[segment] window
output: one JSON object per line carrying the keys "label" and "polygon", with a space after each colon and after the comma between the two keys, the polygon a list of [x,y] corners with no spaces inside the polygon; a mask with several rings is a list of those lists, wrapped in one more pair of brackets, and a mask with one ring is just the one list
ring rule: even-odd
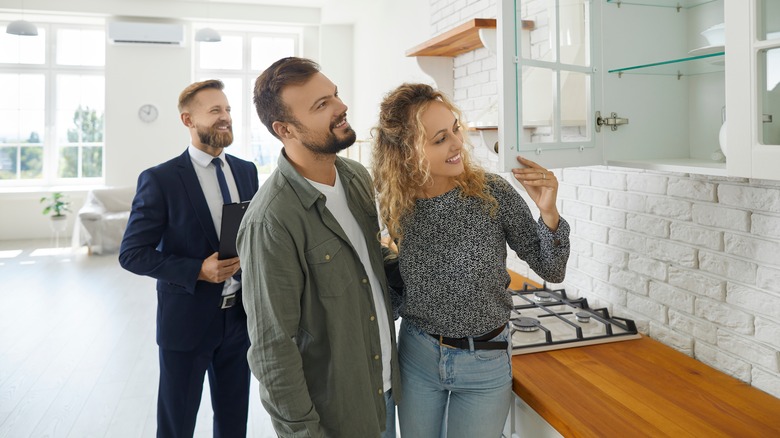
{"label": "window", "polygon": [[232,31],[219,28],[222,38],[220,42],[197,43],[195,54],[195,80],[220,79],[225,83],[225,92],[232,109],[234,142],[228,150],[230,154],[255,162],[261,175],[261,180],[268,176],[275,168],[282,145],[266,128],[258,118],[252,101],[254,82],[266,67],[282,57],[297,56],[301,33],[300,29],[278,30]]}
{"label": "window", "polygon": [[102,182],[104,177],[104,67],[105,63],[104,32],[100,27],[35,22],[40,34],[36,37],[8,35],[4,32],[8,23],[0,23],[0,122],[0,187],[15,187],[94,183]]}

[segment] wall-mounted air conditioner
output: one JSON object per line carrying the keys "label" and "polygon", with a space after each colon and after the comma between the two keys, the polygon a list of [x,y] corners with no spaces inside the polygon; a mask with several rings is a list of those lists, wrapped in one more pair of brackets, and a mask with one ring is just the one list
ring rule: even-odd
{"label": "wall-mounted air conditioner", "polygon": [[149,44],[172,45],[182,45],[184,40],[184,25],[177,23],[160,23],[140,22],[118,21],[110,21],[108,24],[108,38],[111,43],[122,44]]}

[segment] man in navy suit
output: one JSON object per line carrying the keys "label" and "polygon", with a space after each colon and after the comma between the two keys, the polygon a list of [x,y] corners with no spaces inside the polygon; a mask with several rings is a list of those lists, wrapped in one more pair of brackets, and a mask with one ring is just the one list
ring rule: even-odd
{"label": "man in navy suit", "polygon": [[225,154],[224,149],[233,142],[230,108],[220,80],[208,80],[192,84],[183,90],[179,98],[180,118],[191,134],[191,143],[183,155],[140,173],[129,221],[121,245],[119,259],[121,266],[130,272],[157,278],[157,337],[160,372],[157,415],[158,437],[189,437],[193,435],[203,387],[204,374],[208,371],[214,417],[213,437],[246,437],[250,373],[246,356],[249,345],[245,312],[241,303],[240,261],[238,257],[219,260],[218,253],[223,204],[250,200],[258,189],[257,169],[253,163]]}

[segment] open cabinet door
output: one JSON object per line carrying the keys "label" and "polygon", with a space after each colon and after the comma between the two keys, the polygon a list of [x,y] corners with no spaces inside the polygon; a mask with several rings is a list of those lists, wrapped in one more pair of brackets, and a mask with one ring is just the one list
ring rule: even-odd
{"label": "open cabinet door", "polygon": [[516,155],[522,155],[549,168],[591,165],[604,163],[603,145],[596,133],[596,129],[611,129],[611,126],[598,126],[596,122],[596,109],[600,107],[601,96],[597,91],[601,82],[600,59],[600,46],[593,34],[600,28],[601,0],[510,0],[499,2],[498,22],[499,116],[499,156],[501,169],[505,171],[517,166]]}

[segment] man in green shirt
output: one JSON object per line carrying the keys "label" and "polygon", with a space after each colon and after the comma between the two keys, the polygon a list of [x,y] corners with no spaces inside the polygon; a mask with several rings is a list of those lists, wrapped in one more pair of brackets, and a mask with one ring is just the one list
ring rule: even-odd
{"label": "man in green shirt", "polygon": [[250,367],[260,384],[260,397],[280,437],[321,437],[358,438],[395,436],[395,398],[399,397],[400,383],[392,313],[385,273],[383,251],[378,239],[378,219],[370,176],[361,164],[335,155],[354,143],[356,136],[346,119],[347,108],[338,96],[338,89],[311,60],[293,57],[279,60],[263,72],[255,83],[254,100],[260,120],[284,145],[277,168],[251,202],[238,233],[237,242],[243,270],[244,305],[246,309],[251,346],[247,355]]}

